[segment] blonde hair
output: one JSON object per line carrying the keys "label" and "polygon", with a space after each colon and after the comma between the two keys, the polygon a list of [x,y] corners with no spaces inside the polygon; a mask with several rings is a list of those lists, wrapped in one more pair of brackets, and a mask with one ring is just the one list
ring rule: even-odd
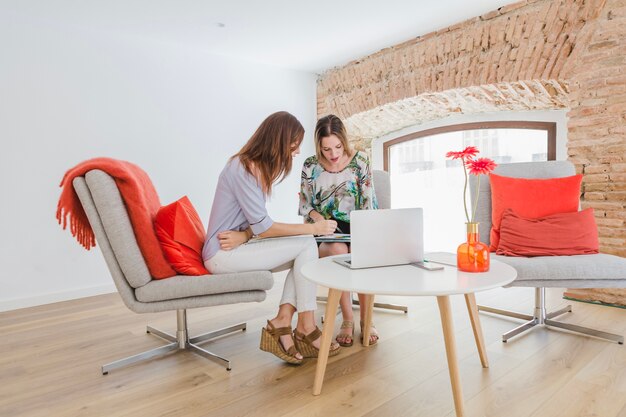
{"label": "blonde hair", "polygon": [[238,157],[246,171],[259,180],[262,189],[267,195],[271,194],[272,184],[277,181],[282,181],[290,172],[292,168],[292,152],[299,147],[304,137],[304,129],[300,122],[294,116],[287,112],[281,111],[272,114],[265,119],[248,141],[233,158]]}
{"label": "blonde hair", "polygon": [[334,115],[330,114],[319,119],[316,125],[315,132],[315,143],[316,155],[319,161],[323,159],[326,160],[321,151],[321,142],[323,138],[335,135],[344,147],[344,153],[350,155],[353,153],[348,138],[346,129],[340,118]]}

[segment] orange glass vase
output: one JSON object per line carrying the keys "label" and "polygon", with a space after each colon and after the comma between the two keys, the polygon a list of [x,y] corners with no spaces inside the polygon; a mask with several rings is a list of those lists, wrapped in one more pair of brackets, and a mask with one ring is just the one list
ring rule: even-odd
{"label": "orange glass vase", "polygon": [[460,244],[457,250],[457,266],[459,270],[466,272],[485,272],[489,270],[490,260],[489,247],[485,244],[479,241],[478,223],[466,223],[467,227],[467,242]]}

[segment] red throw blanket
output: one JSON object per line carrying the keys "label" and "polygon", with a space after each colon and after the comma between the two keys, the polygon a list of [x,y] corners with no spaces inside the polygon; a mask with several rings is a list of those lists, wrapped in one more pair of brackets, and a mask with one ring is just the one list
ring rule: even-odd
{"label": "red throw blanket", "polygon": [[129,162],[106,158],[95,158],[83,162],[66,172],[60,184],[62,192],[58,203],[56,217],[64,230],[67,226],[67,216],[69,215],[70,231],[80,244],[88,250],[95,245],[95,237],[86,215],[72,184],[73,179],[95,169],[102,170],[114,178],[126,206],[137,241],[152,277],[156,279],[166,278],[177,275],[165,258],[160,246],[152,223],[160,206],[160,200],[152,183],[147,174],[136,165]]}

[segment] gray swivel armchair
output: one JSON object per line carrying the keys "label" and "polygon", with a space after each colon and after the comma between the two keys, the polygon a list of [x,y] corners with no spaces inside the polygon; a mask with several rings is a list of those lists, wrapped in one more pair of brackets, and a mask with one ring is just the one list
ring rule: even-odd
{"label": "gray swivel armchair", "polygon": [[[571,305],[554,312],[548,312],[545,303],[545,288],[626,288],[626,259],[608,254],[579,255],[571,256],[511,257],[492,254],[492,258],[513,266],[518,272],[517,279],[508,286],[535,288],[535,307],[532,315],[497,309],[485,306],[478,306],[479,311],[502,315],[527,321],[526,322],[501,336],[504,343],[511,338],[538,325],[553,327],[606,339],[623,344],[624,336],[553,320],[558,316],[572,311]],[[575,175],[575,167],[568,161],[539,162],[504,164],[497,167],[494,172],[498,175],[521,178],[555,178]],[[485,177],[481,179],[476,221],[480,222],[479,231],[482,241],[489,245],[491,222],[491,191],[489,179]],[[471,176],[471,193],[475,197],[477,181],[475,176]]]}
{"label": "gray swivel armchair", "polygon": [[102,366],[102,373],[107,374],[111,370],[160,356],[176,350],[188,350],[224,365],[228,371],[232,368],[230,361],[198,346],[200,344],[229,333],[245,329],[247,324],[243,323],[189,338],[186,309],[249,302],[260,302],[265,299],[266,293],[273,285],[273,275],[268,271],[198,276],[177,276],[166,279],[153,280],[137,243],[127,211],[115,182],[112,177],[100,170],[91,170],[82,177],[75,178],[73,184],[88,218],[117,289],[125,305],[134,313],[148,313],[177,310],[177,330],[175,336],[148,326],[147,332],[167,340],[167,345],[128,357]]}

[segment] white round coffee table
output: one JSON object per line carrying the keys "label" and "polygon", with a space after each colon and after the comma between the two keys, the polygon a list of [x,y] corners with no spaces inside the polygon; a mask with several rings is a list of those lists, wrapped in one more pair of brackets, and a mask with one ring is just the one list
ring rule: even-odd
{"label": "white round coffee table", "polygon": [[[459,417],[464,415],[464,407],[456,351],[456,346],[449,295],[464,294],[479,354],[483,367],[489,367],[481,328],[474,293],[503,286],[513,281],[517,275],[516,269],[496,260],[491,260],[490,271],[483,273],[469,273],[458,271],[456,267],[445,265],[443,270],[429,271],[410,265],[352,270],[333,262],[333,256],[306,263],[301,270],[302,274],[312,282],[329,288],[323,331],[313,389],[313,395],[320,395],[328,357],[328,353],[334,329],[336,313],[342,290],[368,294],[368,306],[363,339],[366,346],[369,340],[372,306],[375,294],[384,295],[413,296],[436,296],[440,312],[456,413]],[[425,254],[427,259],[449,262],[453,258],[453,254]]]}

